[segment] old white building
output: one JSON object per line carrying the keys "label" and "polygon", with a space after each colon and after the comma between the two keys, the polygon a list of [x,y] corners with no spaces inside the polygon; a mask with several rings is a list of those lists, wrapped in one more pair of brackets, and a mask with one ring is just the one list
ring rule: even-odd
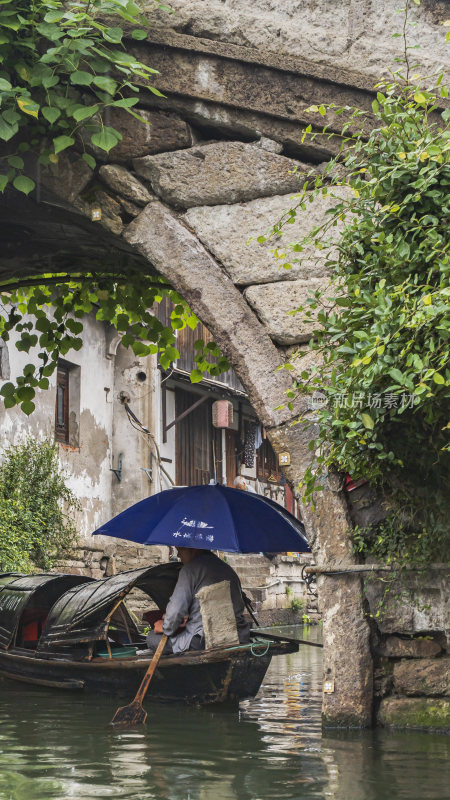
{"label": "old white building", "polygon": [[[237,377],[232,370],[216,378],[207,377],[199,384],[190,384],[189,373],[193,366],[194,341],[198,338],[212,339],[203,325],[194,332],[187,328],[178,333],[179,360],[165,373],[159,368],[156,356],[138,357],[120,344],[120,338],[109,324],[96,320],[93,312],[84,318],[83,347],[60,360],[57,371],[50,380],[50,388],[37,394],[35,411],[29,418],[17,407],[8,410],[0,403],[0,423],[3,445],[19,442],[30,433],[38,438],[54,438],[58,445],[61,464],[67,473],[67,481],[80,503],[77,519],[79,548],[64,569],[100,577],[135,566],[168,559],[168,547],[146,548],[106,537],[92,537],[92,532],[110,518],[141,499],[175,485],[205,484],[214,479],[231,487],[237,475],[241,474],[255,491],[270,497],[296,513],[297,509],[292,494],[283,477],[275,455]],[[305,585],[301,579],[299,559],[291,555],[273,560],[260,556],[227,556],[240,573],[244,586],[252,590],[255,599],[264,609],[289,608],[294,598],[302,598],[306,612]],[[16,378],[34,355],[18,352],[13,335],[1,348],[1,382]],[[222,399],[228,400],[234,408],[227,428],[219,429],[213,425],[212,403]],[[166,313],[164,307],[158,311],[162,317]]]}

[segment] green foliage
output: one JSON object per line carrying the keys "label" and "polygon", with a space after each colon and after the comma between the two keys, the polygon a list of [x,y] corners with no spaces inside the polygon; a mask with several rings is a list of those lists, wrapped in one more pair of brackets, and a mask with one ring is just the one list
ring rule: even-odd
{"label": "green foliage", "polygon": [[[0,285],[0,335],[6,342],[13,330],[21,335],[15,345],[19,351],[29,353],[31,359],[15,382],[6,382],[0,390],[6,409],[19,404],[26,415],[33,413],[36,389],[48,389],[50,376],[54,373],[59,358],[82,347],[83,318],[91,312],[99,320],[109,323],[117,330],[125,347],[130,347],[137,357],[158,353],[161,366],[166,369],[180,356],[176,347],[176,332],[187,325],[194,331],[199,321],[177,292],[160,278],[151,278],[141,273],[129,272],[125,275],[103,275],[65,276],[45,275],[26,281],[19,286],[11,280]],[[194,383],[206,372],[216,376],[230,367],[215,344],[197,340],[196,345],[196,366],[190,376]],[[170,324],[166,326],[158,319],[154,310],[165,296],[173,302]]]}
{"label": "green foliage", "polygon": [[[272,231],[277,234],[319,194],[335,199],[325,221],[292,247],[294,263],[306,245],[317,247],[332,275],[328,289],[313,291],[304,306],[292,311],[316,322],[310,348],[317,355],[315,368],[303,370],[287,395],[290,408],[298,395],[313,396],[315,391],[321,393],[322,404],[313,401],[299,422],[306,425],[317,424],[317,434],[309,445],[316,458],[303,479],[304,500],[309,501],[322,486],[328,469],[337,469],[356,478],[364,477],[388,496],[389,518],[377,533],[367,531],[364,546],[357,544],[361,552],[369,551],[384,559],[407,558],[424,561],[448,556],[449,479],[450,323],[449,315],[450,111],[440,109],[439,98],[449,96],[441,75],[430,88],[424,78],[411,85],[407,58],[405,73],[394,73],[391,80],[378,85],[370,119],[359,109],[329,107],[337,114],[346,113],[341,151],[309,192],[306,182],[296,205]],[[335,245],[330,239],[337,225],[344,227]],[[325,128],[322,135],[334,136]]]}
{"label": "green foliage", "polygon": [[292,597],[290,604],[291,609],[295,612],[301,611],[304,607],[304,601],[300,598],[296,597]]}
{"label": "green foliage", "polygon": [[56,445],[48,440],[39,442],[29,436],[22,444],[11,446],[5,450],[0,468],[0,571],[31,572],[37,568],[45,570],[51,569],[60,558],[68,557],[76,541],[76,531],[73,521],[73,511],[77,506],[76,498],[65,483],[65,477],[58,464],[58,450]]}
{"label": "green foliage", "polygon": [[[133,0],[6,0],[0,2],[0,139],[11,144],[0,160],[0,192],[10,183],[19,191],[29,194],[35,186],[34,181],[23,173],[26,154],[33,153],[43,165],[57,161],[59,153],[73,146],[80,131],[84,128],[93,145],[109,152],[122,137],[116,129],[107,124],[105,112],[111,108],[120,108],[137,117],[133,108],[138,101],[137,94],[140,85],[157,95],[162,94],[149,82],[156,71],[142,63],[126,50],[123,41],[125,35],[140,40],[146,37],[147,20]],[[86,161],[91,167],[96,166],[92,156],[85,154]],[[155,7],[168,9],[155,0]]]}

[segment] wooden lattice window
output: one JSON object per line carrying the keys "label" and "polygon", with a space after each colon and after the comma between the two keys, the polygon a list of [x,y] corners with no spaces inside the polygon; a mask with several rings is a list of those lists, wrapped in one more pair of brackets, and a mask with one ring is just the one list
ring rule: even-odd
{"label": "wooden lattice window", "polygon": [[59,363],[57,369],[56,401],[55,408],[55,436],[56,440],[65,443],[69,443],[69,366]]}

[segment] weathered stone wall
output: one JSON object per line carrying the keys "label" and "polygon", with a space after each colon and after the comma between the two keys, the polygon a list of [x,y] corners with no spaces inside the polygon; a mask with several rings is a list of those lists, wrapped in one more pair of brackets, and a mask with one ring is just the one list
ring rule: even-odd
{"label": "weathered stone wall", "polygon": [[263,556],[258,554],[250,555],[224,554],[227,561],[239,575],[243,589],[251,598],[261,624],[266,624],[269,617],[267,612],[271,612],[270,617],[271,623],[302,624],[303,614],[315,622],[319,620],[317,597],[309,591],[303,575],[303,568],[312,563],[312,556],[304,553],[300,556],[278,555]]}
{"label": "weathered stone wall", "polygon": [[[391,36],[401,30],[402,21],[397,0],[384,0],[383,4],[370,0],[286,0],[282,3],[265,0],[244,1],[240,0],[173,0],[170,4],[175,12],[169,19],[161,13],[157,16],[164,31],[169,27],[175,32],[245,47],[257,48],[275,55],[308,60],[311,64],[328,68],[332,75],[338,69],[358,70],[358,74],[378,77],[382,69],[393,65],[398,52],[398,41]],[[418,23],[410,32],[413,42],[421,45],[419,56],[428,69],[435,69],[448,62],[448,54],[442,36],[440,42],[436,35],[437,26],[448,18],[448,3],[444,0],[422,0],[420,8],[412,5],[410,16],[411,22]]]}
{"label": "weathered stone wall", "polygon": [[372,648],[374,656],[374,675],[375,709],[380,724],[392,727],[405,727],[415,729],[431,729],[450,732],[450,607],[448,579],[448,567],[430,569],[422,574],[409,574],[400,580],[389,581],[389,576],[384,575],[382,580],[370,578],[365,581],[365,592],[372,617]]}

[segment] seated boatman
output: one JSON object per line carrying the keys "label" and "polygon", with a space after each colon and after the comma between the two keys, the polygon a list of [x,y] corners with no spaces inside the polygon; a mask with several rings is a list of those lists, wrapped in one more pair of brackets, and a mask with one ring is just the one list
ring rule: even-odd
{"label": "seated boatman", "polygon": [[195,596],[201,588],[226,580],[230,583],[231,597],[236,619],[239,642],[244,643],[249,641],[250,624],[244,618],[245,609],[240,581],[235,571],[211,551],[201,549],[178,547],[177,551],[183,565],[179,573],[177,583],[168,603],[163,619],[156,622],[153,631],[147,635],[148,649],[155,651],[163,633],[169,637],[163,653],[180,653],[190,650],[204,650],[204,634],[199,600]]}

